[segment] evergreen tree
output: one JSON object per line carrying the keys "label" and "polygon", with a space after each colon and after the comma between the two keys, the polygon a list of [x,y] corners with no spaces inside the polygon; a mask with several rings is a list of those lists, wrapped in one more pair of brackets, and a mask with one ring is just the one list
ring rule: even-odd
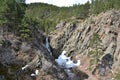
{"label": "evergreen tree", "polygon": [[88,54],[91,55],[93,57],[94,57],[92,61],[95,63],[96,63],[96,66],[98,64],[100,56],[103,55],[102,47],[103,47],[101,43],[102,43],[102,42],[98,34],[96,33],[94,33],[90,41],[90,47],[93,49],[95,49]]}
{"label": "evergreen tree", "polygon": [[17,28],[17,27],[21,22],[21,21],[24,16],[25,8],[22,6],[26,5],[23,3],[19,3],[14,0],[5,0],[1,1],[2,3],[1,2],[2,6],[1,4],[0,9],[1,7],[0,14],[1,12],[0,17],[1,25],[7,26],[6,27],[8,33],[8,31],[12,32],[16,32]]}

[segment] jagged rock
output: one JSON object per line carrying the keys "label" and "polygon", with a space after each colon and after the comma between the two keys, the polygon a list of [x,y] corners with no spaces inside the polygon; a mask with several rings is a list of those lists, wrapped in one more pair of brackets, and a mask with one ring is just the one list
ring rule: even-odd
{"label": "jagged rock", "polygon": [[6,39],[2,41],[2,47],[6,48],[10,47],[12,43],[8,40]]}
{"label": "jagged rock", "polygon": [[[50,79],[56,80],[60,80],[64,79],[65,80],[67,79],[67,76],[64,71],[59,68],[55,63],[54,59],[49,53],[45,46],[44,42],[45,38],[44,38],[45,36],[41,33],[42,34],[35,36],[34,34],[34,38],[33,42],[25,42],[19,41],[15,36],[15,38],[11,40],[10,38],[10,42],[12,44],[8,46],[8,44],[3,44],[6,46],[1,47],[0,45],[0,63],[1,65],[1,62],[3,67],[7,67],[8,69],[5,70],[5,74],[2,74],[6,76],[7,75],[11,75],[11,69],[12,71],[13,69],[12,74],[13,75],[9,78],[11,79],[14,80],[18,79],[16,80],[33,80],[31,76],[29,75],[32,74],[36,69],[39,70],[40,74],[39,74],[35,77],[37,79],[35,80],[39,80],[43,79],[41,80],[47,79],[46,75],[47,77],[48,75],[52,78]],[[12,65],[15,65],[15,67],[12,67]],[[28,66],[25,67],[26,63]],[[40,75],[42,74],[43,72],[43,75]],[[9,74],[8,72],[9,69]]]}
{"label": "jagged rock", "polygon": [[[55,34],[51,33],[50,38],[51,40],[50,41],[50,45],[51,45],[53,49],[53,53],[54,53],[56,54],[52,54],[57,57],[59,56],[58,53],[62,52],[60,51],[61,49],[64,45],[67,40],[72,34],[69,33],[74,29],[75,26],[73,24],[70,23],[65,25],[67,27],[63,29],[64,28],[59,28],[59,30],[57,30],[53,33]],[[52,41],[56,41],[54,43]],[[61,33],[58,33],[59,32]],[[59,51],[58,52],[58,50],[59,50]]]}
{"label": "jagged rock", "polygon": [[60,28],[65,26],[66,22],[62,22],[58,24],[57,23],[56,29]]}
{"label": "jagged rock", "polygon": [[8,66],[11,64],[19,64],[19,61],[16,59],[15,52],[9,48],[8,49],[0,47],[0,63],[1,63],[5,66],[7,67]]}
{"label": "jagged rock", "polygon": [[12,45],[11,46],[15,51],[19,51],[21,45],[21,41],[20,41],[16,39],[15,39],[11,41]]}
{"label": "jagged rock", "polygon": [[115,53],[116,48],[116,44],[113,42],[111,42],[109,46],[107,48],[105,52],[106,54],[109,53],[112,55]]}
{"label": "jagged rock", "polygon": [[52,63],[48,61],[43,57],[42,60],[42,69],[46,71],[50,71],[48,70],[54,65]]}
{"label": "jagged rock", "polygon": [[[98,71],[100,72],[98,72],[101,76],[105,76],[105,74],[109,74],[107,72],[108,68],[110,72],[112,69],[113,61],[114,60],[113,57],[114,59],[113,54],[112,56],[109,52],[108,54],[105,54],[105,55],[101,57],[101,62],[98,66]],[[112,73],[113,72],[111,72],[111,73]]]}
{"label": "jagged rock", "polygon": [[23,42],[21,46],[22,53],[23,51],[24,53],[30,51],[31,47],[31,46],[24,42]]}
{"label": "jagged rock", "polygon": [[119,55],[120,53],[120,45],[119,47],[120,43],[120,31],[117,38],[117,46],[114,57],[115,57],[115,61],[119,59],[120,59],[117,55]]}
{"label": "jagged rock", "polygon": [[[101,80],[110,80],[111,76],[109,73],[104,73],[108,71],[107,70],[105,66],[110,67],[111,70],[114,70],[113,66],[113,64],[116,70],[119,64],[120,65],[120,38],[120,11],[112,10],[107,12],[99,14],[98,16],[93,16],[88,19],[87,18],[84,22],[77,20],[79,21],[64,22],[64,21],[57,25],[55,31],[52,32],[47,36],[50,37],[50,44],[52,48],[53,54],[54,57],[51,56],[45,46],[45,36],[41,31],[37,30],[35,30],[31,28],[33,41],[29,43],[27,42],[23,42],[15,38],[16,39],[11,39],[7,41],[4,40],[2,45],[3,47],[0,46],[0,64],[1,62],[3,66],[10,66],[10,64],[15,64],[19,65],[16,67],[20,67],[20,71],[18,68],[17,70],[15,78],[18,78],[18,80],[32,80],[32,78],[36,78],[36,80],[63,80],[68,80],[66,73],[60,68],[57,65],[54,58],[56,58],[60,55],[61,51],[66,50],[67,52],[66,56],[72,56],[74,60],[77,60],[82,58],[81,54],[85,55],[83,54],[90,55],[89,52],[91,51],[95,51],[95,49],[90,47],[91,37],[93,37],[93,33],[97,33],[102,41],[101,44],[103,45],[101,49],[100,47],[101,52],[103,50],[104,55],[100,55],[102,62],[103,65],[100,65],[97,70],[98,70],[100,75],[108,74],[108,75],[109,76],[105,75],[106,78],[101,77]],[[72,79],[73,77],[71,76],[71,80],[80,80],[88,78],[88,80],[99,80],[99,77],[95,78],[90,72],[92,72],[83,68],[79,66],[78,65],[78,70],[73,71],[77,74],[76,78]],[[39,70],[40,75],[39,73],[36,77],[30,77],[30,73],[31,75],[36,69]],[[30,65],[25,69],[21,70],[26,64]],[[94,57],[93,56],[87,56],[91,58],[89,59],[94,59]],[[79,77],[81,75],[85,75],[85,78]],[[90,65],[91,67],[96,66],[95,62],[93,65]],[[77,72],[77,71],[81,71],[81,68],[85,71],[81,72]],[[82,62],[82,63],[87,64],[86,62],[87,60]],[[95,75],[99,76],[97,72],[95,72]],[[75,75],[71,74],[70,75],[74,76]],[[111,56],[108,55],[108,52]],[[106,57],[105,58],[106,54],[107,56],[107,59]],[[90,67],[84,66],[88,68]],[[0,35],[2,38],[3,36]],[[89,61],[88,66],[90,63]],[[90,78],[87,77],[89,76]]]}
{"label": "jagged rock", "polygon": [[[111,67],[115,64],[119,64],[120,58],[120,50],[119,46],[120,38],[119,39],[120,33],[120,15],[119,11],[113,10],[107,12],[99,14],[98,16],[93,16],[88,19],[87,19],[82,23],[79,22],[79,21],[74,24],[74,22],[66,22],[66,24],[61,26],[63,27],[61,29],[60,27],[53,32],[49,34],[50,38],[50,42],[51,46],[53,49],[53,54],[57,54],[57,56],[59,56],[61,52],[61,50],[65,50],[67,51],[67,55],[74,56],[79,56],[81,54],[89,54],[89,51],[94,50],[96,49],[91,48],[89,44],[90,44],[91,37],[93,36],[93,33],[97,33],[99,36],[102,42],[100,43],[102,47],[101,50],[104,54],[99,56],[101,57],[109,53],[111,54],[114,60],[113,65]],[[102,80],[105,80],[105,78],[102,78]],[[76,25],[75,26],[75,27],[72,26]],[[103,70],[102,74],[104,72]],[[72,25],[73,24],[75,25]],[[78,58],[79,60],[79,57]]]}

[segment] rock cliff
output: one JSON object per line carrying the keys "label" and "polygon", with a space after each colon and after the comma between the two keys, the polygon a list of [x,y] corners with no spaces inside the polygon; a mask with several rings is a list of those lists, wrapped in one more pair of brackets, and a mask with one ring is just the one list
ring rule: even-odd
{"label": "rock cliff", "polygon": [[[49,53],[49,52],[45,46],[45,35],[44,35],[38,31],[36,35],[34,35],[34,37],[32,41],[28,41],[28,42],[20,40],[22,39],[20,38],[19,38],[11,34],[10,34],[6,36],[4,34],[4,38],[1,34],[0,56],[0,78],[4,80],[4,79],[7,80],[60,80],[67,79],[67,76],[65,72],[57,66],[54,59]],[[37,69],[37,76],[30,76],[36,71]],[[23,67],[27,65],[29,65],[25,68]]]}
{"label": "rock cliff", "polygon": [[[41,30],[36,30],[32,36],[34,40],[30,41],[22,41],[20,37],[15,36],[12,34],[5,36],[1,34],[0,35],[0,79],[5,78],[9,80],[70,80],[86,80],[86,78],[88,78],[87,80],[111,80],[116,77],[115,76],[119,70],[120,60],[120,11],[112,10],[105,12],[95,16],[96,15],[92,16],[85,20],[75,19],[76,18],[68,20],[64,21],[63,21],[57,25],[55,30],[53,32],[49,33],[47,37],[49,38],[50,44],[52,55],[50,55],[50,51],[46,47],[46,37],[43,32],[39,31]],[[55,61],[56,58],[61,54],[63,50],[67,51],[66,56],[70,56],[74,63],[76,63],[78,59],[82,63],[76,68],[69,69],[73,72],[69,74],[75,76],[70,79],[66,73],[67,72],[71,72],[65,69],[64,70],[59,67]],[[36,70],[40,72],[35,76],[30,76],[30,75],[35,73]],[[26,69],[24,67],[27,65]],[[1,29],[0,33],[2,33]]]}
{"label": "rock cliff", "polygon": [[[72,56],[74,60],[80,59],[81,61],[85,60],[83,58],[86,58],[86,61],[89,61],[87,62],[81,62],[83,63],[79,69],[81,70],[82,69],[90,76],[89,79],[90,80],[98,80],[100,77],[100,80],[109,80],[113,77],[110,76],[116,74],[116,70],[118,70],[120,63],[119,65],[120,55],[120,11],[112,10],[104,13],[100,13],[100,14],[96,16],[92,16],[89,18],[85,20],[78,20],[64,21],[57,25],[55,31],[50,33],[49,35],[50,37],[50,43],[53,50],[53,55],[55,55],[55,57],[58,57],[59,53],[60,53],[64,50],[66,50],[68,56]],[[106,69],[101,73],[105,73],[106,74],[101,77],[102,76],[98,76],[100,74],[99,70],[99,68],[101,72],[100,66],[99,66],[94,63],[92,63],[92,59],[96,57],[92,56],[92,55],[99,53],[100,54],[98,58],[99,59],[98,64],[100,64],[106,66],[101,68]],[[92,39],[95,35],[93,34],[97,34],[100,40],[96,43],[92,43]],[[97,69],[94,76],[90,73],[92,73],[92,70],[89,69],[90,67],[88,66],[92,66],[92,68],[96,68],[94,67],[95,65]],[[106,54],[108,54],[112,56],[110,60],[110,57],[104,59],[102,58],[106,56]],[[107,67],[107,62],[108,63],[110,70],[106,70]],[[91,47],[91,44],[96,44],[96,47]],[[94,50],[95,52],[97,47],[98,52],[95,53]],[[113,72],[108,72],[111,70],[113,70]],[[82,68],[85,67],[85,69]],[[95,78],[96,76],[98,77],[96,78]],[[103,63],[106,62],[105,64]],[[98,74],[97,72],[98,69]],[[111,62],[111,66],[110,64]],[[89,70],[87,70],[88,68]],[[111,74],[112,73],[114,74]]]}

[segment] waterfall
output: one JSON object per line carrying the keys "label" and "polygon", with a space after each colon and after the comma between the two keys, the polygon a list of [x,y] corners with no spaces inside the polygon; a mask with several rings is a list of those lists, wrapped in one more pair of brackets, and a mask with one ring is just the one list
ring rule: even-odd
{"label": "waterfall", "polygon": [[28,65],[24,65],[26,66],[22,67],[22,70],[24,70],[30,66]]}
{"label": "waterfall", "polygon": [[39,70],[36,69],[34,74],[33,72],[31,75],[32,76],[37,76],[39,74]]}
{"label": "waterfall", "polygon": [[[64,69],[65,72],[68,76],[70,80],[74,80],[75,77],[76,79],[76,74],[70,69],[73,68],[78,67],[80,64],[80,60],[77,60],[77,63],[74,63],[72,59],[71,61],[71,57],[68,57],[64,54],[66,54],[66,51],[64,51],[60,54],[62,55],[58,55],[60,56],[56,59],[55,60],[55,61],[58,65],[60,68]],[[50,48],[50,44],[48,38],[49,37],[46,37],[46,41],[45,46],[48,51],[49,51],[50,55],[52,55],[51,49]],[[36,69],[34,73],[30,73],[32,74],[29,76],[33,77],[37,76],[39,74],[39,70]],[[25,65],[23,68],[22,66],[22,71],[23,71],[31,65],[29,64]]]}
{"label": "waterfall", "polygon": [[65,55],[66,51],[63,51],[59,57],[57,58],[59,59],[55,59],[55,60],[61,68],[61,66],[64,68],[68,68],[66,69],[78,67],[80,64],[80,60],[77,60],[77,63],[74,63],[73,60],[70,59],[70,57],[68,57]]}
{"label": "waterfall", "polygon": [[[50,50],[50,45],[48,39],[48,37],[46,37],[46,41],[45,46],[50,54],[51,55],[52,55],[51,48]],[[40,71],[36,69],[34,73],[30,73],[32,74],[29,76],[33,77],[37,76],[39,72]],[[25,65],[25,66],[21,68],[22,70],[23,71],[32,65],[29,65],[33,62],[31,62]]]}
{"label": "waterfall", "polygon": [[50,50],[50,45],[48,39],[48,37],[46,37],[46,41],[45,46],[49,52],[50,54],[51,55],[52,55],[51,48]]}
{"label": "waterfall", "polygon": [[74,79],[76,75],[70,70],[70,68],[74,68],[79,66],[80,64],[80,60],[77,60],[77,63],[75,63],[69,58],[71,57],[68,57],[65,55],[66,51],[63,51],[59,57],[57,58],[59,59],[55,59],[56,63],[58,64],[60,68],[63,68],[66,73],[69,77],[70,80],[73,80]]}

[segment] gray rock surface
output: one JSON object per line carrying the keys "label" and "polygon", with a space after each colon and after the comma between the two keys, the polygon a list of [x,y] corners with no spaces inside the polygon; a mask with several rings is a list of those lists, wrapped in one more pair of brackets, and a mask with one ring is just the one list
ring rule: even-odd
{"label": "gray rock surface", "polygon": [[[54,60],[56,60],[53,58],[57,58],[63,50],[67,50],[67,56],[72,56],[73,58],[71,59],[75,60],[82,59],[82,55],[86,55],[89,56],[90,51],[95,51],[95,48],[91,48],[90,46],[91,38],[93,37],[93,33],[95,33],[99,34],[99,37],[102,42],[99,44],[102,44],[102,48],[99,49],[104,52],[104,54],[99,56],[102,58],[107,54],[109,53],[113,58],[114,60],[112,65],[111,63],[111,70],[112,70],[116,69],[116,72],[119,68],[120,62],[120,11],[112,10],[107,12],[99,14],[98,16],[93,16],[83,21],[79,20],[73,21],[72,20],[68,22],[64,21],[57,25],[55,31],[52,32],[47,36],[50,37],[50,44],[52,48],[53,54],[53,56],[50,55],[48,51],[45,47],[45,37],[42,32],[40,32],[36,30],[36,32],[34,32],[36,35],[33,34],[33,41],[29,43],[30,42],[23,42],[16,38],[17,37],[11,38],[8,37],[9,42],[1,43],[0,48],[0,65],[1,63],[4,68],[4,66],[9,68],[5,70],[7,74],[11,73],[16,74],[14,78],[18,78],[18,80],[32,80],[31,76],[29,75],[37,69],[38,69],[40,73],[36,78],[36,80],[45,80],[49,79],[54,80],[68,80],[67,76],[63,70],[58,67]],[[76,74],[78,71],[77,77],[73,79],[70,80],[72,80],[76,79],[77,80],[82,79],[80,75],[84,74],[80,72],[79,73],[81,67],[79,65],[78,69],[75,69]],[[27,64],[30,66],[23,71],[21,71],[21,68]],[[106,68],[101,68],[100,73],[102,76],[106,70],[103,70]],[[106,79],[102,77],[102,79],[100,80],[105,80],[109,77],[110,77],[109,72],[110,70],[108,70],[108,77],[106,74]],[[95,80],[91,74],[87,75],[91,78],[87,80]],[[1,39],[2,41],[4,37],[4,36],[0,35]],[[111,61],[107,61],[108,64]],[[95,67],[95,64],[91,65]],[[2,34],[3,32],[0,31]],[[91,60],[91,55],[90,58]]]}
{"label": "gray rock surface", "polygon": [[[61,27],[59,24],[57,30],[54,31],[49,34],[50,38],[50,42],[51,46],[53,49],[53,54],[55,54],[57,56],[61,54],[58,54],[62,52],[62,50],[66,50],[67,51],[67,55],[69,55],[73,57],[73,59],[77,59],[75,58],[81,59],[78,56],[85,54],[87,54],[88,55],[91,50],[96,50],[90,47],[91,36],[92,38],[93,34],[94,33],[100,34],[99,35],[99,36],[102,42],[102,46],[101,51],[105,52],[104,53],[101,57],[109,53],[113,56],[114,62],[112,66],[115,65],[119,65],[120,59],[120,11],[112,10],[107,12],[99,14],[98,16],[93,17],[93,16],[86,20],[82,22],[76,21],[76,23],[73,21],[69,22],[65,22],[67,23]],[[117,67],[119,66],[115,66],[113,67]],[[105,80],[104,78],[103,80]]]}

